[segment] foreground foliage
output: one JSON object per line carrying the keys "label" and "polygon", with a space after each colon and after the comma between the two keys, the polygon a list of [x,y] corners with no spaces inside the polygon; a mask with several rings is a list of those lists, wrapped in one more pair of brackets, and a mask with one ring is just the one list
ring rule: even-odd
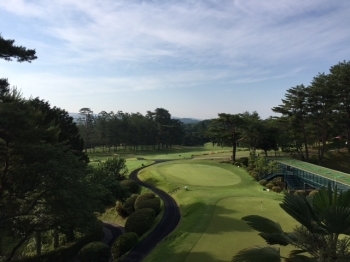
{"label": "foreground foliage", "polygon": [[[350,191],[342,192],[337,192],[337,188],[332,189],[329,184],[328,188],[324,188],[315,193],[311,197],[307,197],[300,195],[286,195],[280,205],[282,209],[300,223],[292,232],[284,232],[280,225],[269,219],[256,215],[247,216],[242,218],[250,227],[259,232],[259,234],[268,244],[274,246],[264,247],[255,247],[242,250],[235,255],[232,260],[233,262],[260,261],[274,261],[278,262],[284,260],[289,262],[308,261],[333,262],[343,262],[350,261],[350,238],[342,236],[350,236]],[[298,249],[290,252],[289,257],[281,257],[279,249],[276,245],[283,246],[292,245]]]}

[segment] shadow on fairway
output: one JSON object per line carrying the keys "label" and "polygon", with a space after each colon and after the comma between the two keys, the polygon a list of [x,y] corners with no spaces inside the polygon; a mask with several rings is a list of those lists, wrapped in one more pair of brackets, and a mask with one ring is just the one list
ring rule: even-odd
{"label": "shadow on fairway", "polygon": [[[238,213],[232,209],[228,209],[224,207],[215,205],[206,205],[202,203],[195,203],[193,204],[180,206],[181,213],[182,219],[190,220],[193,219],[193,223],[186,231],[190,233],[195,233],[218,234],[228,232],[233,232],[237,231],[242,232],[249,232],[253,231],[245,222],[239,219],[232,217],[233,214]],[[200,218],[195,220],[195,216],[198,218],[198,214],[200,214]],[[203,226],[203,223],[207,223],[207,227]]]}
{"label": "shadow on fairway", "polygon": [[204,262],[213,262],[211,261],[220,262],[224,262],[224,260],[217,259],[217,258],[213,256],[209,253],[203,252],[190,252],[188,255],[188,252],[186,257],[185,255],[185,260],[183,261]]}
{"label": "shadow on fairway", "polygon": [[156,179],[151,177],[152,178],[146,178],[148,179],[144,180],[144,182],[152,185],[156,187],[158,185],[159,181],[159,180]]}
{"label": "shadow on fairway", "polygon": [[[218,259],[209,253],[205,252],[189,252],[191,253],[185,252],[168,252],[166,261],[169,262],[189,261],[196,262],[213,262],[211,261],[220,262],[226,262],[223,260]],[[165,261],[163,257],[162,260],[154,260],[151,262],[161,262]]]}

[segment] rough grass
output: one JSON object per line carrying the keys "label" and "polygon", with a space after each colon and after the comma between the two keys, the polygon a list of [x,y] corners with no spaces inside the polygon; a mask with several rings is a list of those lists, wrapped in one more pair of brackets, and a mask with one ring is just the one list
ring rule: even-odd
{"label": "rough grass", "polygon": [[[169,191],[180,186],[182,189],[172,195],[179,205],[182,217],[178,227],[166,240],[159,244],[145,260],[146,262],[161,261],[166,257],[168,261],[230,261],[233,255],[243,248],[256,244],[263,244],[261,238],[241,221],[241,217],[251,214],[261,214],[270,218],[283,221],[282,225],[286,230],[290,230],[297,223],[282,211],[278,205],[283,198],[282,194],[263,191],[261,186],[255,181],[241,168],[227,164],[222,164],[214,160],[189,160],[164,163],[149,167],[138,176],[143,180],[152,183],[166,191]],[[206,165],[214,171],[219,169],[223,170],[211,174],[214,181],[226,180],[226,186],[205,183],[196,186],[192,177],[186,181],[186,177],[171,166],[178,165],[182,168],[190,165],[192,163],[199,166]],[[230,180],[226,172],[230,173],[234,179],[239,178],[241,182],[229,186]],[[183,189],[184,183],[193,183],[187,191]],[[197,181],[201,183],[200,176],[202,169],[198,167]],[[261,211],[261,200],[263,204],[263,211]],[[170,168],[165,167],[170,164]]]}

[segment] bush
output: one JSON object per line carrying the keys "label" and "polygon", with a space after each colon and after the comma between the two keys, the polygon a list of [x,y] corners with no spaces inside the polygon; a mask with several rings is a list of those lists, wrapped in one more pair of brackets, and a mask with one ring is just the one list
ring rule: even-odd
{"label": "bush", "polygon": [[240,162],[236,161],[232,163],[236,166],[240,166],[242,164]]}
{"label": "bush", "polygon": [[238,161],[241,163],[242,166],[248,166],[249,159],[247,158],[249,157],[241,157],[241,159],[240,157]]}
{"label": "bush", "polygon": [[259,184],[263,186],[264,186],[269,182],[267,180],[263,179],[259,181]]}
{"label": "bush", "polygon": [[278,186],[274,186],[274,188],[273,186],[271,190],[274,192],[280,193],[282,190],[282,188]]}
{"label": "bush", "polygon": [[147,193],[144,193],[137,197],[137,198],[134,204],[135,210],[138,209],[137,207],[139,203],[145,200],[152,199],[156,197],[154,193],[150,192],[145,192]]}
{"label": "bush", "polygon": [[138,183],[136,181],[132,180],[123,180],[122,182],[121,180],[121,185],[127,188],[130,192],[134,194],[139,193],[140,189],[140,187]]}
{"label": "bush", "polygon": [[306,196],[306,194],[307,196],[306,191],[302,190],[296,190],[294,193],[294,195]]}
{"label": "bush", "polygon": [[18,260],[13,261],[20,262],[63,262],[70,261],[79,251],[83,247],[87,244],[94,241],[99,241],[103,236],[103,223],[99,221],[95,227],[91,232],[91,233],[79,239],[73,243],[69,243],[54,250],[43,254],[38,256],[28,257]]}
{"label": "bush", "polygon": [[144,208],[150,208],[154,210],[155,211],[155,215],[158,215],[160,212],[160,198],[154,198],[152,199],[148,199],[138,203],[136,210],[138,210]]}
{"label": "bush", "polygon": [[319,192],[318,190],[312,190],[309,194],[309,196],[312,196]]}
{"label": "bush", "polygon": [[142,208],[144,209],[139,209],[130,215],[125,224],[125,228],[126,232],[133,232],[137,234],[140,237],[145,233],[152,227],[155,217],[155,212],[153,209],[147,208]]}
{"label": "bush", "polygon": [[276,185],[272,182],[267,183],[265,186],[269,189],[271,189]]}
{"label": "bush", "polygon": [[117,206],[115,207],[118,214],[120,216],[123,218],[129,217],[127,216],[129,215],[128,212],[123,208],[123,204],[122,203],[118,201],[119,202],[115,205]]}
{"label": "bush", "polygon": [[128,215],[132,214],[135,210],[134,206],[136,199],[140,196],[136,194],[133,194],[132,196],[126,199],[122,206],[122,207],[128,214]]}
{"label": "bush", "polygon": [[78,257],[80,261],[81,262],[108,262],[110,258],[110,248],[105,243],[99,242],[93,242],[84,246],[79,252]]}
{"label": "bush", "polygon": [[133,248],[137,243],[138,242],[138,238],[137,234],[133,232],[128,232],[130,233],[126,233],[117,238],[115,242],[114,242],[111,250],[112,254],[113,260],[117,260],[118,259]]}

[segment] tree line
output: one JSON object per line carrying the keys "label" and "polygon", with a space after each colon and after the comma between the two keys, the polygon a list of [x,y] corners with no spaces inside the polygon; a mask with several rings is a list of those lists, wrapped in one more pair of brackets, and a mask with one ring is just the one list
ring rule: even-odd
{"label": "tree line", "polygon": [[184,124],[178,119],[173,119],[169,111],[163,108],[157,108],[153,111],[147,111],[146,116],[139,113],[130,113],[119,111],[116,113],[103,111],[95,115],[90,108],[82,108],[80,111],[80,116],[77,120],[77,124],[85,143],[85,150],[93,150],[97,147],[101,147],[102,150],[113,151],[120,149],[144,150],[170,148],[174,145],[184,145],[188,146],[203,145],[207,140],[205,134],[208,121],[203,121],[199,124]]}
{"label": "tree line", "polygon": [[[121,111],[115,113],[102,111],[96,116],[88,107],[80,110],[81,116],[78,120],[79,131],[85,142],[85,148],[93,148],[97,146],[111,150],[116,150],[121,147],[135,149],[152,149],[171,148],[172,145],[177,144],[189,146],[202,145],[207,142],[219,145],[232,147],[232,160],[235,161],[237,146],[247,147],[255,154],[255,149],[262,149],[267,155],[267,151],[280,149],[285,152],[298,154],[303,161],[316,161],[319,165],[323,162],[328,142],[334,142],[338,149],[345,147],[350,155],[350,61],[343,61],[331,67],[329,74],[321,73],[314,77],[309,86],[298,85],[287,90],[285,96],[282,100],[282,104],[272,108],[273,112],[280,113],[281,116],[262,119],[256,111],[236,114],[219,113],[217,118],[205,120],[195,124],[184,124],[177,119],[172,119],[168,110],[159,107],[153,111],[148,111],[145,116],[139,113],[125,113]],[[317,148],[317,158],[310,156],[310,147]]]}

